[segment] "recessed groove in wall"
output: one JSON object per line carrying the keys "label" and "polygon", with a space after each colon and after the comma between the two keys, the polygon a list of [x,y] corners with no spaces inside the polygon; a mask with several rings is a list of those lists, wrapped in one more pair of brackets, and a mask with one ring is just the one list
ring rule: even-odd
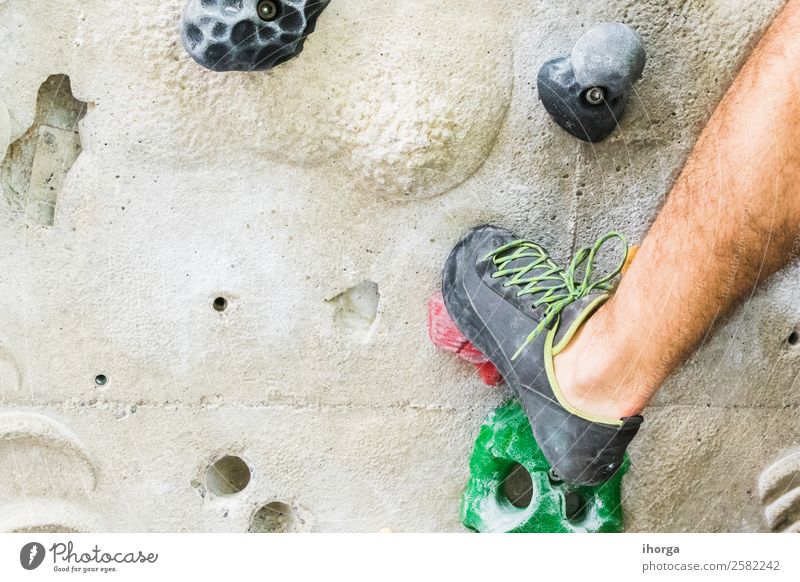
{"label": "recessed groove in wall", "polygon": [[53,225],[56,203],[66,176],[83,149],[78,130],[78,123],[86,114],[87,104],[75,98],[72,93],[70,79],[66,74],[51,75],[39,88],[35,117],[33,124],[28,131],[11,145],[0,170],[0,179],[4,197],[14,210],[28,217],[32,222],[47,226]]}

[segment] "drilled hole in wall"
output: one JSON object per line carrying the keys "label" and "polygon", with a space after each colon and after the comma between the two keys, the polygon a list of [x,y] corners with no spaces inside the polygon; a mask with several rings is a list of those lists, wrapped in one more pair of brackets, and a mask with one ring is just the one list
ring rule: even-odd
{"label": "drilled hole in wall", "polygon": [[575,523],[582,521],[585,517],[586,513],[586,502],[580,494],[574,491],[569,491],[564,494],[565,516],[570,522]]}
{"label": "drilled hole in wall", "polygon": [[4,197],[14,210],[24,214],[33,221],[46,226],[53,226],[56,202],[66,175],[82,151],[82,146],[77,124],[86,114],[87,104],[73,97],[69,76],[63,75],[51,75],[40,87],[37,98],[36,112],[33,124],[28,131],[11,145],[0,172]]}
{"label": "drilled hole in wall", "polygon": [[221,296],[214,299],[213,303],[213,307],[216,311],[221,312],[225,311],[228,306],[228,300]]}
{"label": "drilled hole in wall", "polygon": [[800,332],[797,330],[793,330],[790,334],[787,340],[788,344],[792,346],[797,346],[800,342]]}
{"label": "drilled hole in wall", "polygon": [[206,472],[206,486],[209,492],[215,495],[222,496],[232,495],[240,492],[247,487],[250,481],[251,475],[249,467],[245,461],[239,457],[235,456],[224,456],[211,465]]}
{"label": "drilled hole in wall", "polygon": [[252,520],[248,531],[251,533],[288,533],[294,531],[295,519],[294,513],[290,505],[282,502],[274,501],[264,506],[257,511]]}
{"label": "drilled hole in wall", "polygon": [[95,377],[95,381],[96,385],[101,386],[103,386],[107,384],[108,380],[107,376],[103,375],[104,374],[100,374]]}
{"label": "drilled hole in wall", "polygon": [[503,481],[501,489],[503,495],[514,507],[521,508],[527,508],[530,504],[532,500],[532,495],[533,485],[531,476],[528,470],[519,463],[514,463],[512,468],[507,477]]}

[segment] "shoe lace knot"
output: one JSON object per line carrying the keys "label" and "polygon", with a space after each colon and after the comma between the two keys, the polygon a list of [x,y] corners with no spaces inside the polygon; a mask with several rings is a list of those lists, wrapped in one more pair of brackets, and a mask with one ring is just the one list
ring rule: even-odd
{"label": "shoe lace knot", "polygon": [[[620,233],[613,231],[601,237],[591,246],[581,247],[575,254],[566,270],[553,262],[546,250],[536,243],[528,240],[515,240],[499,247],[487,255],[484,260],[491,260],[496,269],[490,277],[497,279],[505,277],[504,287],[518,286],[517,297],[532,295],[532,308],[545,307],[542,319],[513,356],[512,361],[545,329],[552,325],[567,306],[595,291],[609,291],[612,286],[611,282],[621,271],[629,254],[626,238]],[[596,257],[603,246],[612,239],[618,239],[622,244],[622,257],[618,265],[607,275],[594,279]],[[583,276],[579,276],[579,270],[583,265]]]}

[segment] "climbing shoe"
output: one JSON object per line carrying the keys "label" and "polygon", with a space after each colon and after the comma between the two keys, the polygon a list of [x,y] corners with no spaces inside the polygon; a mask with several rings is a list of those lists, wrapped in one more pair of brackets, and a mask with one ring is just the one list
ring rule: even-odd
{"label": "climbing shoe", "polygon": [[[622,234],[612,232],[599,239],[593,246],[579,249],[566,270],[553,262],[546,250],[535,242],[519,239],[506,230],[493,226],[481,226],[468,233],[451,252],[444,267],[442,287],[446,309],[465,337],[495,365],[521,401],[538,445],[556,473],[566,482],[577,485],[594,485],[608,480],[623,464],[625,450],[638,430],[643,417],[603,418],[582,412],[569,404],[561,393],[554,374],[553,357],[564,349],[581,325],[608,299],[612,281],[620,272],[627,256],[627,245]],[[593,279],[596,256],[604,244],[615,239],[622,242],[624,250],[621,263],[605,277]]]}

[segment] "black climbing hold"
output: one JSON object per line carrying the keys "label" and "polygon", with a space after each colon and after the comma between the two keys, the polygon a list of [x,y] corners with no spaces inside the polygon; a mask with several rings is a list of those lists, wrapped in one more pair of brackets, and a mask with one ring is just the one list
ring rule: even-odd
{"label": "black climbing hold", "polygon": [[296,56],[302,51],[305,40],[314,30],[318,17],[331,0],[189,0],[184,10],[181,26],[184,47],[193,59],[201,65],[213,71],[262,71],[270,69]]}
{"label": "black climbing hold", "polygon": [[537,80],[539,95],[546,109],[560,126],[574,136],[585,141],[598,142],[606,138],[617,126],[629,99],[633,84],[640,79],[646,62],[646,54],[640,37],[633,29],[621,23],[604,23],[594,27],[582,36],[575,45],[569,57],[560,57],[547,61],[540,69]]}

